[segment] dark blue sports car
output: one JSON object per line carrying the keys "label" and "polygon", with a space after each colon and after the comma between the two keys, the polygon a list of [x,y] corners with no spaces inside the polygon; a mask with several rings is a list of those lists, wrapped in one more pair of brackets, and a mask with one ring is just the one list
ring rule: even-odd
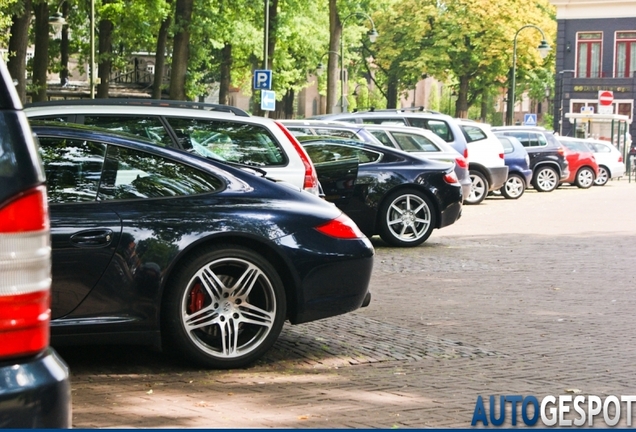
{"label": "dark blue sports car", "polygon": [[[460,218],[462,207],[462,190],[454,170],[454,164],[418,158],[398,149],[374,145],[355,140],[335,137],[302,136],[297,137],[307,151],[315,166],[327,200],[333,202],[355,221],[363,232],[368,236],[379,234],[384,241],[394,246],[416,246],[426,241],[434,229],[450,225]],[[348,180],[339,180],[343,177],[327,175],[334,165],[345,164],[350,160],[358,163],[357,172],[351,171]]]}
{"label": "dark blue sports car", "polygon": [[154,344],[199,364],[217,368],[243,367],[261,356],[276,340],[286,319],[295,324],[347,313],[369,303],[368,289],[374,254],[373,246],[352,221],[331,203],[293,187],[271,181],[254,169],[246,170],[177,150],[100,130],[68,125],[31,125],[39,140],[46,174],[50,207],[52,246],[52,336],[54,344],[107,343]]}
{"label": "dark blue sports car", "polygon": [[517,199],[522,196],[532,179],[533,172],[530,168],[530,161],[529,156],[524,146],[517,138],[510,136],[505,136],[496,134],[498,139],[502,144],[504,148],[504,159],[505,165],[509,167],[508,176],[505,184],[500,189],[501,194],[508,199]]}

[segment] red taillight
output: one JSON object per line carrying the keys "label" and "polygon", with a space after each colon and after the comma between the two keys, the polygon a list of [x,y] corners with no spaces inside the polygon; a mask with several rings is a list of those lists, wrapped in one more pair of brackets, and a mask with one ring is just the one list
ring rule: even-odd
{"label": "red taillight", "polygon": [[444,181],[449,184],[459,183],[457,182],[459,182],[457,177],[455,173],[451,171],[452,172],[447,172],[443,177]]}
{"label": "red taillight", "polygon": [[37,187],[23,194],[0,209],[0,357],[14,357],[34,354],[46,348],[49,343],[50,300],[51,271],[48,211],[46,200],[46,191],[44,187]]}
{"label": "red taillight", "polygon": [[339,217],[315,228],[318,231],[328,236],[340,239],[356,239],[365,237],[358,227],[348,216],[341,214]]}
{"label": "red taillight", "polygon": [[456,164],[461,168],[466,169],[468,168],[468,164],[467,160],[463,157],[460,156],[456,158]]}
{"label": "red taillight", "polygon": [[499,153],[499,155],[500,159],[504,159],[504,153]]}
{"label": "red taillight", "polygon": [[468,150],[466,147],[464,150],[463,157],[466,159],[468,159]]}
{"label": "red taillight", "polygon": [[566,153],[564,148],[563,147],[559,147],[557,150],[557,153],[561,155],[561,156],[565,156]]}
{"label": "red taillight", "polygon": [[618,162],[620,162],[618,163],[623,162],[623,158],[622,155],[619,155]]}
{"label": "red taillight", "polygon": [[303,188],[307,191],[316,195],[319,195],[319,184],[316,172],[312,162],[304,148],[282,123],[275,121],[276,125],[279,127],[295,148],[303,163],[305,168],[305,172]]}

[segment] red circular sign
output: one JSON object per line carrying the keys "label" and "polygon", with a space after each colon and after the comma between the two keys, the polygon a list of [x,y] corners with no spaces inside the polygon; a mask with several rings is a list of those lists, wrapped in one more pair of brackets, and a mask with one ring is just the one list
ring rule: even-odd
{"label": "red circular sign", "polygon": [[612,105],[613,101],[613,92],[611,91],[599,91],[599,104],[603,106],[607,106]]}

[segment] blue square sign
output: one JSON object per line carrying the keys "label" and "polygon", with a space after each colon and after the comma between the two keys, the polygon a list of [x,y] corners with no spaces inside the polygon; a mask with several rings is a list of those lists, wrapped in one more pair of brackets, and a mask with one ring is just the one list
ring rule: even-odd
{"label": "blue square sign", "polygon": [[253,85],[253,89],[258,90],[270,90],[272,85],[272,70],[255,70],[254,73]]}
{"label": "blue square sign", "polygon": [[530,113],[524,115],[524,120],[523,124],[529,126],[536,126],[537,124],[537,115],[535,114]]}
{"label": "blue square sign", "polygon": [[275,91],[263,90],[261,92],[261,109],[265,111],[274,111],[275,109]]}

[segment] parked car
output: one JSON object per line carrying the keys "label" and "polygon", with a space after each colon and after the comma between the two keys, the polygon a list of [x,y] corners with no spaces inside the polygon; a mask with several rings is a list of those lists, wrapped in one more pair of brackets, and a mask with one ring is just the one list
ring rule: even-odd
{"label": "parked car", "polygon": [[471,192],[465,202],[469,204],[480,204],[485,198],[489,192],[499,190],[504,184],[508,176],[508,168],[505,164],[504,157],[504,151],[501,143],[493,133],[489,125],[468,120],[462,119],[456,119],[466,139],[468,148],[468,158],[470,175],[472,184]]}
{"label": "parked car", "polygon": [[[418,158],[400,150],[365,143],[361,141],[330,137],[307,136],[298,138],[314,162],[327,196],[341,197],[331,201],[349,215],[367,236],[379,234],[384,241],[393,246],[416,246],[426,241],[434,229],[451,225],[460,217],[462,208],[462,192],[452,164]],[[331,192],[327,182],[323,180],[323,172],[333,164],[350,160],[360,162],[355,182],[348,182],[343,189],[347,194],[337,191]]]}
{"label": "parked car", "polygon": [[350,113],[330,114],[311,117],[313,119],[342,121],[360,124],[370,124],[393,125],[411,126],[430,130],[434,132],[463,156],[468,159],[469,157],[466,140],[459,126],[452,117],[437,112],[417,108],[413,109],[402,109],[400,110],[392,109],[365,111],[361,111]]}
{"label": "parked car", "polygon": [[0,428],[14,429],[25,428],[51,429],[71,427],[71,396],[68,367],[54,349],[50,348],[51,259],[49,221],[44,172],[37,154],[37,144],[34,140],[20,101],[4,62],[0,59],[0,119],[2,132],[0,141]]}
{"label": "parked car", "polygon": [[559,141],[565,146],[566,150],[565,154],[568,161],[570,175],[565,179],[560,183],[568,183],[584,189],[590,188],[594,183],[598,174],[598,164],[593,153],[585,143],[566,139],[559,137]]}
{"label": "parked car", "polygon": [[293,133],[297,136],[304,135],[333,136],[357,139],[371,144],[382,145],[403,150],[415,156],[435,160],[440,160],[455,163],[455,172],[462,187],[463,197],[468,197],[471,191],[472,182],[469,173],[467,160],[448,144],[433,132],[422,128],[384,124],[383,125],[367,124],[362,125],[343,122],[331,122],[319,120],[282,120],[281,122]]}
{"label": "parked car", "polygon": [[562,180],[567,179],[570,173],[564,147],[556,138],[553,133],[541,127],[523,126],[501,126],[492,128],[493,132],[499,136],[511,136],[517,138],[526,149],[530,158],[530,167],[533,171],[532,184],[535,189],[540,192],[550,192],[556,189]]}
{"label": "parked car", "polygon": [[265,170],[270,177],[285,181],[318,195],[319,187],[315,172],[307,155],[291,133],[280,123],[266,118],[250,116],[238,108],[223,105],[176,101],[135,99],[92,99],[88,100],[42,102],[28,105],[25,111],[30,119],[48,120],[91,125],[115,131],[130,133],[150,140],[161,146],[166,146]]}
{"label": "parked car", "polygon": [[610,142],[598,140],[584,140],[567,137],[559,137],[560,141],[570,140],[583,142],[593,153],[599,167],[597,176],[595,180],[594,184],[598,186],[603,186],[611,179],[621,178],[625,173],[626,169],[623,157],[619,150]]}
{"label": "parked car", "polygon": [[285,320],[297,324],[350,312],[370,302],[369,286],[374,252],[371,243],[343,212],[324,200],[285,182],[275,182],[253,169],[239,169],[230,164],[92,127],[51,122],[31,125],[40,140],[49,193],[53,255],[52,337],[56,344],[109,343],[151,344],[193,363],[216,368],[241,368],[263,355],[275,343]]}
{"label": "parked car", "polygon": [[532,171],[530,168],[530,160],[527,152],[519,140],[511,136],[499,136],[498,138],[502,144],[504,151],[504,160],[509,169],[508,177],[504,186],[500,189],[500,193],[507,199],[519,199],[524,193],[526,188],[529,186],[532,179]]}

